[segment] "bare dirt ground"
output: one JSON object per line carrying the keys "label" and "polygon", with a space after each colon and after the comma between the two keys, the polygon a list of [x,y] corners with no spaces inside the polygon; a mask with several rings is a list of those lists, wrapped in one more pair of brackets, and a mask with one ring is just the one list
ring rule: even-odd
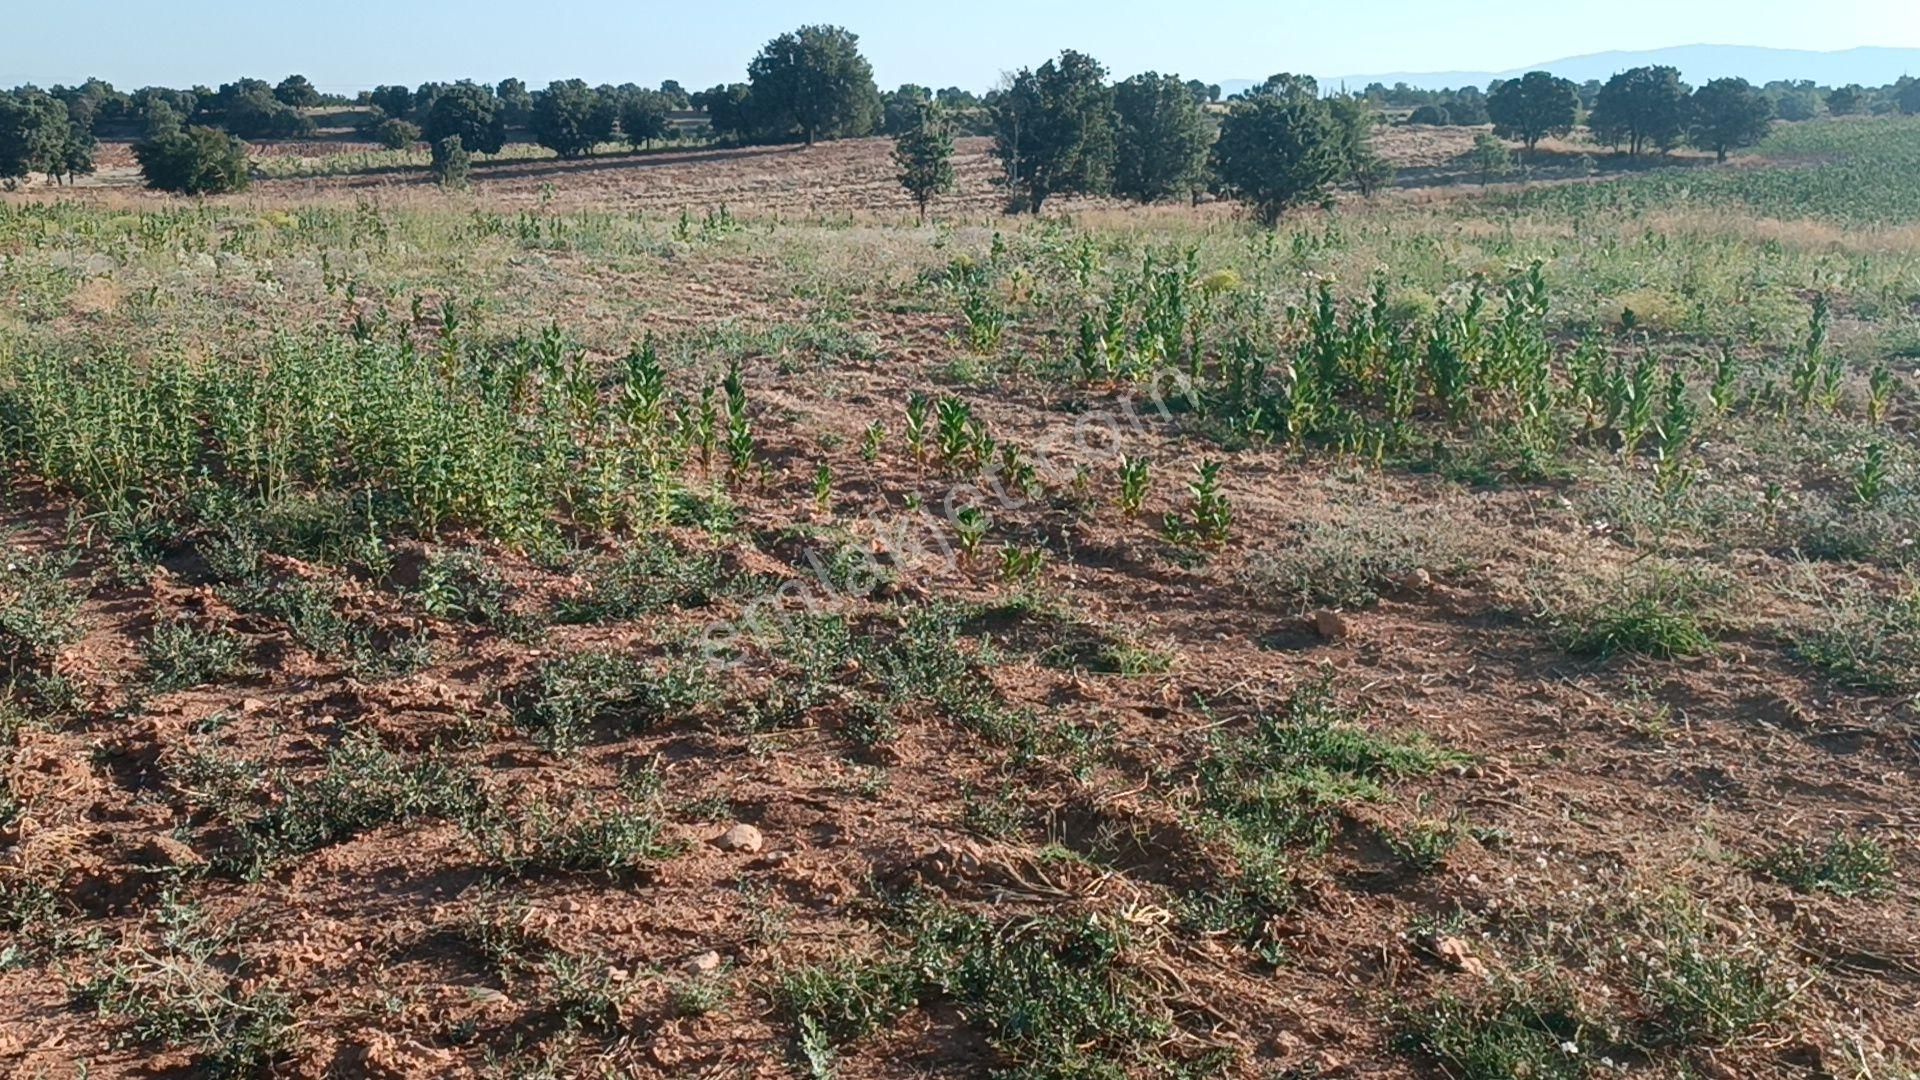
{"label": "bare dirt ground", "polygon": [[[1046,366],[1077,340],[1074,326],[1016,326],[989,360],[964,345],[969,323],[928,289],[1019,222],[911,232],[868,225],[907,217],[883,140],[838,144],[481,166],[471,194],[448,196],[408,175],[266,180],[244,197],[190,205],[119,187],[121,162],[81,195],[107,219],[163,209],[205,233],[155,255],[52,226],[4,253],[20,297],[0,325],[77,349],[249,357],[286,332],[367,326],[431,355],[446,324],[425,297],[487,300],[486,334],[565,328],[610,372],[643,334],[666,338],[689,408],[730,357],[741,357],[764,473],[730,484],[721,462],[687,465],[688,481],[733,509],[724,527],[683,520],[644,539],[568,534],[585,551],[529,554],[470,531],[396,541],[392,569],[269,553],[274,582],[328,582],[336,610],[389,647],[424,634],[432,656],[395,678],[360,671],[235,596],[211,571],[206,533],[169,540],[152,565],[117,566],[106,515],[10,470],[0,522],[16,557],[78,551],[59,579],[81,596],[78,634],[51,666],[76,699],[20,724],[3,772],[15,811],[0,832],[0,1065],[19,1078],[203,1076],[274,1018],[292,1033],[232,1073],[306,1078],[567,1076],[864,1078],[1224,1076],[1278,1080],[1438,1077],[1910,1080],[1920,1055],[1920,728],[1911,694],[1845,688],[1807,666],[1776,629],[1815,607],[1760,587],[1808,572],[1792,546],[1726,542],[1729,571],[1757,586],[1725,615],[1714,648],[1690,659],[1572,657],[1540,625],[1541,584],[1645,561],[1625,524],[1599,519],[1568,476],[1500,485],[1372,466],[1360,455],[1222,442],[1170,415],[1132,423],[1133,395],[1113,383],[1063,384]],[[765,707],[805,680],[797,666],[746,665],[715,696],[634,725],[601,717],[564,753],[529,732],[527,702],[551,663],[605,651],[666,671],[682,636],[745,620],[754,594],[691,590],[643,615],[560,625],[551,613],[605,586],[586,567],[660,542],[764,589],[810,586],[834,551],[889,549],[886,530],[949,498],[959,482],[903,446],[904,407],[918,392],[963,397],[1005,445],[1052,450],[1044,496],[993,511],[993,543],[977,557],[902,556],[891,583],[831,605],[859,634],[891,642],[924,604],[956,604],[970,683],[1037,726],[1010,739],[914,702],[893,707],[881,742],[851,690],[770,722]],[[1445,748],[1444,764],[1329,808],[1324,850],[1291,863],[1288,900],[1247,925],[1208,923],[1202,903],[1241,889],[1248,856],[1205,825],[1202,760],[1323,682],[1366,734]],[[1102,991],[1169,1020],[1135,1041],[1067,1021],[1045,991],[1090,965],[1074,947],[1056,948],[1013,1006],[1001,986],[947,985],[896,1011],[860,977],[902,961],[901,894],[1005,925],[1118,925],[1128,942]],[[662,827],[655,856],[609,867],[514,862],[514,825],[359,798],[390,759],[341,761],[356,743],[468,775],[516,824],[636,803]],[[1328,578],[1378,532],[1415,531],[1420,550],[1373,577],[1378,603],[1300,605],[1269,569],[1345,522],[1362,522],[1313,573]],[[1416,1019],[1540,986],[1571,987],[1566,1016],[1495,1012],[1483,1027],[1543,1058],[1409,1049]],[[1772,854],[1845,834],[1889,851],[1891,889],[1855,896],[1791,886],[1761,867]],[[421,567],[460,551],[479,555],[535,630],[514,632],[422,609]],[[1219,207],[1134,209],[1068,202],[1114,251],[1170,219],[1238,256],[1272,258]],[[1702,955],[1698,985],[1747,993],[1755,970],[1785,999],[1749,1023],[1718,999],[1688,1014],[1710,1030],[1673,1043],[1652,979]],[[149,643],[176,623],[239,641],[245,669],[188,688],[155,689]],[[1227,456],[1232,538],[1196,559],[1157,526],[1186,511],[1197,465]],[[569,247],[591,217],[704,215],[724,204],[754,224],[641,244]],[[792,1001],[794,971],[834,971],[851,1035],[814,1057]],[[1473,132],[1391,129],[1383,147],[1416,187],[1453,174]],[[951,214],[981,221],[1000,207],[985,140],[963,140]],[[266,248],[302,208],[376,223],[325,250]],[[1117,509],[1116,449],[1152,462],[1156,483],[1136,518]],[[1032,1029],[1076,1038],[1110,1069],[1045,1072]],[[220,860],[259,835],[286,842],[256,874]],[[1030,579],[1002,572],[998,544],[1048,552]],[[873,679],[872,658],[838,658],[826,672],[841,689]],[[1701,468],[1733,474],[1754,451],[1716,439]],[[529,235],[465,233],[471,219],[525,213]],[[1904,382],[1887,431],[1911,442],[1916,397]],[[336,832],[273,834],[321,805]],[[1025,265],[998,287],[1011,309],[1036,289]],[[1128,418],[1119,446],[1074,437],[1112,417]],[[1292,238],[1306,244],[1358,218],[1315,219]],[[1433,248],[1473,245],[1465,226],[1436,229]],[[1431,833],[1449,844],[1431,861],[1406,846]],[[917,979],[957,960],[912,954]],[[1458,257],[1497,265],[1506,248]]]}

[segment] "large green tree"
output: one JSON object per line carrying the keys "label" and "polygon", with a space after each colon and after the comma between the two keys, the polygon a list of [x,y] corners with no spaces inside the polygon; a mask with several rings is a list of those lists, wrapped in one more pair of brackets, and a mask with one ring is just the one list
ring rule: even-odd
{"label": "large green tree", "polygon": [[304,75],[294,74],[288,76],[273,89],[274,97],[283,104],[293,108],[312,108],[322,103],[322,96]]}
{"label": "large green tree", "polygon": [[533,110],[533,96],[520,78],[505,78],[497,85],[495,95],[498,101],[502,121],[508,129],[519,129],[527,127],[531,121]]}
{"label": "large green tree", "polygon": [[1113,92],[1106,82],[1106,69],[1090,56],[1069,50],[1037,69],[1024,69],[1014,76],[1010,86],[995,99],[992,108],[996,151],[1005,169],[1006,182],[1020,194],[1023,207],[1038,215],[1050,196],[1069,193],[1104,193],[1111,190],[1115,153]]}
{"label": "large green tree", "polygon": [[1235,104],[1223,123],[1211,156],[1216,175],[1225,193],[1251,205],[1264,223],[1273,225],[1288,208],[1325,199],[1330,188],[1342,179],[1348,165],[1342,153],[1343,133],[1325,103],[1292,92],[1255,94]]}
{"label": "large green tree", "polygon": [[619,126],[622,135],[629,144],[637,149],[650,143],[668,138],[673,131],[670,116],[672,101],[663,91],[639,90],[622,96],[620,103]]}
{"label": "large green tree", "polygon": [[368,95],[368,103],[379,109],[388,117],[406,120],[413,106],[413,91],[404,85],[381,85],[374,88]]}
{"label": "large green tree", "polygon": [[1496,82],[1487,95],[1486,111],[1497,135],[1521,142],[1530,154],[1544,137],[1565,135],[1575,126],[1580,103],[1578,87],[1570,80],[1557,77],[1545,71],[1534,71],[1515,79]]}
{"label": "large green tree", "polygon": [[1689,139],[1695,147],[1713,150],[1722,164],[1726,161],[1730,150],[1755,144],[1770,132],[1774,115],[1774,104],[1764,93],[1743,78],[1723,78],[1711,81],[1694,92],[1690,105]]}
{"label": "large green tree", "polygon": [[1588,119],[1596,140],[1618,147],[1625,146],[1634,157],[1649,148],[1667,150],[1678,144],[1685,132],[1689,111],[1689,89],[1673,66],[1638,67],[1616,74],[1601,89]]}
{"label": "large green tree", "polygon": [[98,146],[90,130],[73,116],[68,104],[38,89],[30,89],[0,94],[0,180],[14,180],[38,171],[57,181],[94,172],[93,154]]}
{"label": "large green tree", "polygon": [[1145,202],[1189,195],[1202,186],[1207,153],[1214,134],[1194,89],[1178,78],[1149,72],[1122,81],[1114,89],[1117,147],[1113,186],[1116,193]]}
{"label": "large green tree", "polygon": [[615,118],[608,116],[601,93],[579,79],[552,82],[546,89],[535,95],[529,128],[536,142],[566,159],[585,157],[600,143],[612,139]]}
{"label": "large green tree", "polygon": [[755,120],[770,138],[801,136],[809,147],[822,138],[858,137],[873,132],[881,119],[880,97],[869,61],[860,53],[858,36],[841,27],[814,24],[783,35],[769,42],[750,64],[748,73]]}
{"label": "large green tree", "polygon": [[471,153],[498,153],[505,143],[505,125],[503,112],[495,95],[488,88],[468,83],[459,83],[445,87],[423,87],[420,96],[431,95],[431,105],[426,113],[423,132],[428,141],[437,144],[450,137],[459,136],[463,148]]}
{"label": "large green tree", "polygon": [[750,88],[744,82],[714,87],[691,96],[692,107],[706,113],[713,133],[716,137],[743,140],[753,132],[752,102]]}

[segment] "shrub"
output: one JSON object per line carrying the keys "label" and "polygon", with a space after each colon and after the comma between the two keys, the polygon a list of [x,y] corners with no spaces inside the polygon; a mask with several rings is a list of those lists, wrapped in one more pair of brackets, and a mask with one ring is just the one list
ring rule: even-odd
{"label": "shrub", "polygon": [[1433,105],[1423,105],[1413,111],[1409,118],[1408,123],[1415,125],[1438,126],[1448,126],[1451,122],[1451,117],[1447,109],[1441,106]]}
{"label": "shrub", "polygon": [[389,118],[376,126],[373,132],[373,139],[389,150],[402,150],[420,140],[421,129],[416,125],[400,119]]}
{"label": "shrub", "polygon": [[1871,837],[1854,838],[1842,835],[1833,837],[1823,845],[1794,844],[1780,848],[1758,863],[1757,869],[1802,893],[1827,892],[1840,897],[1874,897],[1886,894],[1893,874],[1892,860],[1885,847]]}
{"label": "shrub", "polygon": [[451,189],[461,189],[466,187],[470,179],[471,155],[465,148],[461,137],[455,135],[437,141],[433,144],[430,172],[434,180],[442,186]]}
{"label": "shrub", "polygon": [[134,151],[147,185],[152,189],[194,195],[219,194],[244,190],[252,179],[246,157],[247,144],[223,131],[204,127],[193,127],[186,130],[136,144]]}

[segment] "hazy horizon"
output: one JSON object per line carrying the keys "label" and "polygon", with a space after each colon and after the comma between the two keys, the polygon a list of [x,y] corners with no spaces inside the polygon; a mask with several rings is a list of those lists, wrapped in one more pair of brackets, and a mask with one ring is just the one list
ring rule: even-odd
{"label": "hazy horizon", "polygon": [[1480,5],[1470,17],[1435,18],[1432,8],[1405,0],[1340,8],[1242,0],[1217,0],[1204,19],[1168,20],[1165,7],[1131,0],[1037,8],[996,0],[936,11],[854,0],[794,6],[751,0],[716,31],[708,10],[584,0],[547,13],[490,0],[459,5],[440,0],[403,5],[339,0],[319,20],[284,7],[226,0],[192,5],[192,14],[119,0],[92,5],[24,8],[9,15],[19,53],[0,52],[0,85],[76,83],[95,75],[120,87],[214,85],[245,75],[274,80],[297,71],[326,92],[348,93],[386,82],[518,77],[537,87],[554,78],[579,77],[597,83],[681,81],[689,90],[742,79],[747,62],[767,38],[804,22],[832,22],[859,32],[883,88],[906,82],[985,89],[1006,72],[1071,47],[1094,54],[1119,77],[1152,69],[1217,82],[1295,70],[1328,77],[1387,72],[1501,72],[1567,57],[1707,44],[1832,52],[1861,47],[1920,47],[1920,6],[1881,0],[1841,0],[1816,8],[1771,1],[1744,4],[1713,0],[1684,6],[1629,0],[1611,5],[1604,26],[1582,10],[1504,0]]}

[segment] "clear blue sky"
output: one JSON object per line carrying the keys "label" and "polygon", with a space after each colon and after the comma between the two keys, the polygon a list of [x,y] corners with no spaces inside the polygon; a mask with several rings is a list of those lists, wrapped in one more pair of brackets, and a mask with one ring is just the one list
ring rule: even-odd
{"label": "clear blue sky", "polygon": [[692,89],[741,78],[747,62],[765,38],[804,22],[836,22],[859,32],[883,87],[908,82],[986,89],[1004,71],[1037,62],[1067,46],[1093,53],[1120,77],[1150,68],[1214,82],[1293,70],[1325,76],[1398,71],[1503,70],[1577,54],[1698,43],[1753,45],[1831,50],[1863,45],[1920,46],[1920,0],[1612,0],[1596,5],[1558,0],[1375,0],[1371,2],[1058,0],[826,0],[805,4],[767,0],[656,3],[633,0],[246,0],[10,0],[0,35],[0,84],[74,82],[96,74],[127,90],[144,85],[214,85],[244,74],[271,79],[301,71],[324,90],[350,91],[382,83],[519,76],[536,86],[558,77],[650,84],[674,77]]}

